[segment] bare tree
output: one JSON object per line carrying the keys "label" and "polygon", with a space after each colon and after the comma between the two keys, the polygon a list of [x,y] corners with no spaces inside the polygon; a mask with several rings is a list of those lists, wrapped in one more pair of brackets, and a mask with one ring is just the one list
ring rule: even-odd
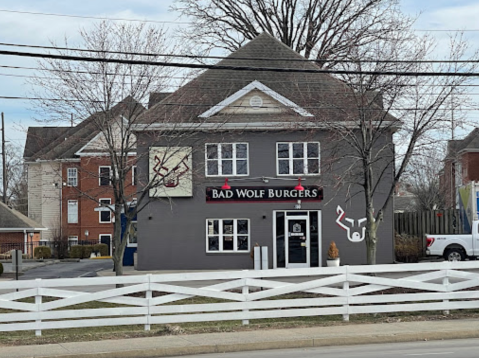
{"label": "bare tree", "polygon": [[[463,104],[467,99],[464,84],[468,83],[468,78],[460,74],[475,70],[478,64],[471,60],[477,59],[477,52],[470,57],[471,62],[455,62],[455,60],[464,59],[469,48],[461,35],[451,38],[450,52],[446,59],[452,62],[434,63],[421,61],[432,58],[434,42],[426,37],[413,42],[405,41],[403,35],[398,34],[388,39],[355,49],[356,62],[342,64],[346,69],[360,71],[356,74],[345,74],[343,79],[351,89],[343,99],[353,103],[349,108],[355,108],[353,112],[344,113],[345,120],[331,125],[331,133],[350,145],[342,152],[338,152],[337,160],[341,162],[339,181],[350,188],[349,197],[362,195],[365,203],[367,260],[368,264],[375,264],[378,238],[377,233],[397,183],[408,167],[412,157],[420,147],[428,143],[437,143],[446,127],[450,129],[451,110],[457,109],[461,103],[458,99],[454,102],[456,107],[451,107],[450,99],[453,93],[457,97],[461,96]],[[447,72],[456,74],[452,76],[408,76],[402,75],[422,72]],[[387,139],[394,133],[396,145]],[[365,71],[376,71],[370,75]],[[378,201],[379,194],[384,200]],[[388,75],[384,72],[394,73]]]}
{"label": "bare tree", "polygon": [[442,159],[444,158],[444,151],[437,145],[430,145],[418,149],[411,158],[408,166],[402,181],[409,183],[409,190],[414,196],[416,211],[424,211],[439,210],[445,208],[445,193],[441,190],[439,180],[439,174],[443,167]]}
{"label": "bare tree", "polygon": [[[96,202],[106,210],[110,210],[115,217],[113,243],[114,250],[113,259],[117,275],[122,275],[123,270],[122,261],[132,221],[136,216],[148,204],[150,189],[162,184],[168,177],[147,178],[138,188],[143,187],[142,191],[132,189],[131,179],[132,171],[139,157],[135,156],[137,144],[133,128],[145,109],[142,103],[146,103],[151,92],[162,92],[169,87],[173,71],[170,67],[164,66],[134,65],[126,63],[106,63],[100,59],[144,60],[169,62],[171,58],[160,55],[176,51],[165,30],[143,24],[130,24],[103,22],[90,29],[80,31],[82,42],[79,47],[94,51],[88,54],[71,48],[66,40],[63,47],[54,52],[65,55],[96,57],[99,61],[70,61],[46,59],[40,61],[39,65],[42,70],[32,82],[32,90],[41,100],[33,103],[40,113],[47,115],[48,119],[70,121],[70,115],[74,112],[74,117],[83,119],[81,132],[68,141],[81,141],[84,145],[92,139],[92,135],[100,133],[98,151],[102,153],[99,158],[108,158],[111,175],[102,176],[97,171],[83,172],[83,176],[96,178],[109,181],[109,186],[88,190],[78,191],[78,197],[85,197]],[[103,193],[99,190],[107,190],[113,198],[111,205],[100,202]],[[163,163],[176,154],[172,148],[162,159]],[[178,137],[173,136],[172,147],[180,141]],[[122,214],[124,218],[125,230],[122,230]],[[91,154],[90,160],[95,160],[95,154]]]}
{"label": "bare tree", "polygon": [[226,0],[177,0],[172,8],[192,21],[192,25],[183,32],[183,37],[194,41],[209,49],[220,48],[233,52],[247,42],[265,31],[308,59],[317,59],[327,61],[327,65],[331,67],[338,61],[350,58],[356,48],[361,47],[408,29],[413,20],[402,14],[396,0],[238,0],[234,1]]}
{"label": "bare tree", "polygon": [[[11,144],[6,144],[6,175],[7,179],[6,181],[7,187],[2,189],[0,192],[3,196],[3,190],[7,191],[6,192],[7,204],[12,206],[22,213],[26,215],[27,211],[27,189],[25,172],[24,167],[20,153],[22,149]],[[2,172],[0,172],[0,178],[2,178]],[[2,184],[3,180],[1,180]]]}

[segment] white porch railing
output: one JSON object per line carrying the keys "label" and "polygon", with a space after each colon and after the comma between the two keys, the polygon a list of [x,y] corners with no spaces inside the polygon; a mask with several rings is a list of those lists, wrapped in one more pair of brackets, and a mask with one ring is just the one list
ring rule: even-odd
{"label": "white porch railing", "polygon": [[[334,268],[286,269],[258,271],[210,272],[112,277],[15,281],[0,282],[0,331],[34,330],[40,336],[42,330],[82,327],[128,325],[144,325],[147,331],[152,324],[231,320],[242,320],[244,324],[253,319],[341,314],[347,320],[350,314],[395,312],[404,311],[442,311],[479,308],[479,274],[469,270],[479,270],[479,261],[453,263],[449,262],[414,264],[363,266],[347,266]],[[218,301],[214,303],[185,304],[181,301],[192,297],[206,297]],[[93,308],[71,307],[95,301],[113,303],[113,307]],[[408,293],[393,294],[387,291],[392,288],[403,288]],[[116,288],[116,284],[123,284],[123,288]]]}

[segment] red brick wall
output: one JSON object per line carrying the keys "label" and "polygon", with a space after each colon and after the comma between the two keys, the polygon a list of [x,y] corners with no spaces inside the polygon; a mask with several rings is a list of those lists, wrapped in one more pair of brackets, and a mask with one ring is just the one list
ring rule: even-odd
{"label": "red brick wall", "polygon": [[24,243],[24,233],[22,232],[15,232],[11,233],[0,233],[0,243]]}
{"label": "red brick wall", "polygon": [[[111,186],[99,186],[99,166],[110,166],[110,161],[108,157],[82,157],[80,163],[68,163],[63,165],[63,174],[64,182],[67,183],[67,168],[72,167],[78,168],[78,187],[73,187],[63,186],[62,215],[63,235],[68,236],[77,236],[79,240],[86,240],[85,230],[89,230],[88,240],[99,241],[99,236],[108,234],[113,235],[113,223],[100,223],[100,212],[93,210],[99,206],[98,202],[88,198],[93,196],[96,200],[103,199],[111,199],[111,203],[114,204],[113,190]],[[70,224],[67,222],[68,216],[68,200],[78,200],[78,212],[79,210],[78,224]],[[131,171],[127,174],[126,190],[127,194],[132,195],[136,192],[136,186],[132,186],[132,176]]]}

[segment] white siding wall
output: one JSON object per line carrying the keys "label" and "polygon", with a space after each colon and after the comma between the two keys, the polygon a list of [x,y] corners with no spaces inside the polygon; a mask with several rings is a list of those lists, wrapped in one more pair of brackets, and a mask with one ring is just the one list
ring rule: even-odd
{"label": "white siding wall", "polygon": [[61,204],[61,190],[62,186],[61,173],[61,164],[52,162],[48,163],[28,163],[28,216],[32,219],[40,223],[50,230],[41,232],[42,240],[50,240],[55,232],[60,226]]}
{"label": "white siding wall", "polygon": [[40,163],[32,163],[28,165],[28,217],[38,222],[43,224],[42,221],[42,177],[41,172],[42,172]]}
{"label": "white siding wall", "polygon": [[51,239],[55,232],[59,230],[61,221],[61,193],[62,187],[61,168],[61,164],[53,162],[42,163],[42,219],[41,223],[50,230],[48,230],[42,234],[42,239],[47,240]]}
{"label": "white siding wall", "polygon": [[[289,110],[284,105],[278,102],[261,91],[257,90],[253,90],[227,107],[223,109],[220,113],[225,114],[248,114],[252,115],[261,114],[276,114],[285,113]],[[258,96],[262,98],[263,104],[261,108],[256,108],[250,107],[250,99],[254,96]]]}

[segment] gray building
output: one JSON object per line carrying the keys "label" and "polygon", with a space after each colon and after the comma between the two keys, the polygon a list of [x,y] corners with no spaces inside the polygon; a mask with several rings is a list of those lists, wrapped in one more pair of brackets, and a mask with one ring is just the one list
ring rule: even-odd
{"label": "gray building", "polygon": [[[138,268],[142,270],[163,269],[252,269],[253,263],[250,253],[254,245],[268,246],[270,268],[318,267],[326,265],[327,251],[331,241],[335,241],[339,250],[342,264],[366,264],[365,223],[365,205],[361,188],[343,180],[357,174],[348,144],[335,129],[334,123],[345,123],[355,118],[357,107],[350,89],[343,82],[324,73],[315,73],[319,68],[267,34],[262,34],[222,61],[217,65],[237,67],[209,69],[175,92],[163,98],[142,115],[137,126],[139,184],[148,190],[150,201],[138,214]],[[393,148],[392,129],[383,131],[377,145],[381,146],[384,162],[374,200],[381,207],[391,188]],[[377,263],[393,262],[393,233],[392,206],[388,207],[378,233]],[[292,69],[292,71],[261,71],[256,68]],[[374,105],[381,112],[381,102]]]}

